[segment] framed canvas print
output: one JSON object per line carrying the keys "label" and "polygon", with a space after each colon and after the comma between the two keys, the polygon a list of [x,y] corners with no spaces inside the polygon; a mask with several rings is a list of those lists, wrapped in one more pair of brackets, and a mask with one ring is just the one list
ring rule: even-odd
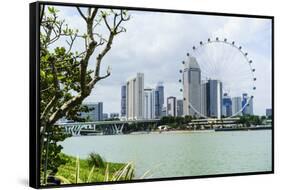
{"label": "framed canvas print", "polygon": [[30,187],[39,188],[107,184],[227,176],[258,174],[274,173],[274,95],[273,91],[274,31],[274,18],[270,16],[155,9],[51,2],[35,2],[30,4]]}

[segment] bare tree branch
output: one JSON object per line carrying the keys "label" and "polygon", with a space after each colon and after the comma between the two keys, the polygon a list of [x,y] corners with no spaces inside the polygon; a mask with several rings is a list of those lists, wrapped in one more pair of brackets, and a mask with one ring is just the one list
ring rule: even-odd
{"label": "bare tree branch", "polygon": [[109,25],[108,20],[107,22],[106,16],[103,16],[104,21],[109,31],[113,30],[112,29]]}
{"label": "bare tree branch", "polygon": [[79,7],[76,7],[79,13],[84,20],[87,21],[87,19]]}
{"label": "bare tree branch", "polygon": [[68,42],[67,40],[67,42],[69,46],[68,50],[66,54],[69,54],[72,49],[73,45],[74,42],[77,37],[77,34],[74,34],[73,38],[71,35],[70,38],[71,42]]}
{"label": "bare tree branch", "polygon": [[[121,27],[121,23],[124,21],[129,20],[129,17],[124,18],[122,10],[119,15],[118,13],[114,14],[113,21],[113,26],[111,26],[107,19],[107,15],[103,15],[100,20],[95,20],[96,14],[97,16],[98,9],[88,9],[88,16],[85,16],[79,7],[76,7],[78,11],[81,16],[85,21],[87,25],[87,32],[86,36],[70,36],[69,47],[71,50],[76,37],[82,37],[85,41],[85,46],[86,50],[80,60],[76,65],[80,65],[80,77],[79,81],[80,85],[80,90],[77,95],[76,95],[71,98],[58,108],[56,108],[49,118],[48,121],[48,126],[52,125],[59,119],[67,113],[76,106],[82,103],[82,102],[91,92],[97,82],[110,76],[111,72],[109,67],[106,74],[101,76],[100,71],[101,64],[104,57],[110,50],[113,42],[114,36],[121,32],[125,32],[125,28]],[[96,64],[93,77],[91,81],[87,83],[87,78],[91,72],[90,73],[87,69],[90,58],[93,54],[97,46],[101,46],[104,45],[104,47],[101,51],[96,58]],[[93,29],[103,20],[106,27],[109,31],[109,35],[106,41],[100,34],[98,34],[93,32]],[[98,36],[99,39],[95,40]]]}
{"label": "bare tree branch", "polygon": [[98,11],[98,10],[99,9],[95,8],[92,13],[91,18],[90,16],[90,20],[94,20],[95,17]]}

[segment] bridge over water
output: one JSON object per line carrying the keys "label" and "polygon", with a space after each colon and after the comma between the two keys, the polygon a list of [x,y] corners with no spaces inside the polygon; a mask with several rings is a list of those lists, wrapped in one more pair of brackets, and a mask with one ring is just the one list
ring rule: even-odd
{"label": "bridge over water", "polygon": [[79,136],[83,134],[87,135],[108,134],[108,135],[123,134],[124,127],[127,125],[128,126],[132,124],[147,126],[150,125],[157,125],[160,120],[161,119],[153,119],[149,120],[128,120],[120,121],[122,120],[104,121],[84,122],[63,123],[56,123],[55,126],[63,129],[65,133],[70,134],[73,136]]}

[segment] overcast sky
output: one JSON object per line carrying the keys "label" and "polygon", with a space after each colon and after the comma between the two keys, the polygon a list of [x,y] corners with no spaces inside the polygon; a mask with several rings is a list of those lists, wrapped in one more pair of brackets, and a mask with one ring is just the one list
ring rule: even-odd
{"label": "overcast sky", "polygon": [[[212,70],[220,74],[219,77],[229,77],[230,85],[239,88],[239,93],[245,92],[254,95],[254,114],[265,115],[265,108],[271,108],[271,20],[261,19],[231,17],[181,14],[134,11],[128,11],[132,18],[122,25],[127,29],[127,33],[122,33],[115,38],[111,49],[104,59],[101,71],[105,73],[107,66],[110,65],[112,69],[112,73],[110,77],[99,82],[85,102],[103,102],[105,113],[120,112],[121,85],[125,83],[128,78],[134,76],[138,72],[144,73],[145,87],[149,87],[154,88],[158,81],[163,81],[165,89],[165,98],[172,95],[182,100],[182,95],[179,90],[181,86],[178,80],[180,78],[179,71],[182,67],[181,62],[186,59],[186,52],[192,52],[192,46],[199,46],[200,41],[206,42],[208,38],[215,39],[216,36],[222,39],[226,38],[242,46],[242,49],[248,53],[248,57],[253,61],[253,67],[256,71],[254,74],[258,81],[253,85],[257,88],[253,93],[251,84],[242,82],[248,80],[248,75],[252,80],[250,69],[244,58],[238,54],[233,58],[231,51],[237,52],[236,50],[225,48],[221,46],[208,47],[204,50],[195,52],[194,57],[198,56],[198,62],[205,75],[211,74]],[[78,13],[75,7],[57,7],[60,11],[59,18],[64,19],[71,27],[79,29],[80,33],[85,33],[85,23]],[[84,51],[84,44],[78,41],[74,46],[75,50]],[[109,34],[102,27],[97,30],[105,36]],[[218,63],[215,59],[212,61],[205,61],[214,57],[223,59]],[[90,67],[93,68],[95,60],[93,56],[90,62]],[[242,78],[236,77],[244,75]],[[208,68],[212,65],[212,69]]]}

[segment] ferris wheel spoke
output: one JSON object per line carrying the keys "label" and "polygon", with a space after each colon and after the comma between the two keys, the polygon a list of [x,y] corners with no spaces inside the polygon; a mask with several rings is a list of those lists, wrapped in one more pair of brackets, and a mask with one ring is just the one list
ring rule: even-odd
{"label": "ferris wheel spoke", "polygon": [[[209,61],[206,61],[208,65],[207,69],[208,69],[210,73],[214,74],[215,70],[213,66],[212,65],[213,60],[211,56],[210,55],[210,51],[209,53],[208,49],[204,49],[205,52],[204,53],[202,57],[204,57],[202,58]],[[209,45],[208,43],[207,45]]]}
{"label": "ferris wheel spoke", "polygon": [[199,51],[196,51],[195,52],[195,56],[198,60],[199,57],[198,64],[202,66],[201,67],[204,71],[205,67],[208,71],[209,69],[209,72],[213,73],[214,72],[213,68],[210,67],[210,63],[209,59],[206,59],[205,56],[198,56],[204,54],[203,52],[200,52],[200,50],[203,51],[201,50],[205,50],[203,49],[199,49]]}
{"label": "ferris wheel spoke", "polygon": [[[232,97],[242,97],[242,93],[247,93],[251,97],[255,96],[256,91],[255,82],[256,80],[254,66],[248,57],[248,54],[241,50],[235,43],[229,42],[222,40],[211,40],[207,42],[201,42],[196,48],[192,48],[192,52],[191,55],[195,57],[200,67],[201,73],[201,83],[204,83],[211,79],[221,81],[222,85],[223,93],[228,93]],[[202,116],[201,110],[196,110],[190,103],[190,109],[191,109],[200,116]]]}

